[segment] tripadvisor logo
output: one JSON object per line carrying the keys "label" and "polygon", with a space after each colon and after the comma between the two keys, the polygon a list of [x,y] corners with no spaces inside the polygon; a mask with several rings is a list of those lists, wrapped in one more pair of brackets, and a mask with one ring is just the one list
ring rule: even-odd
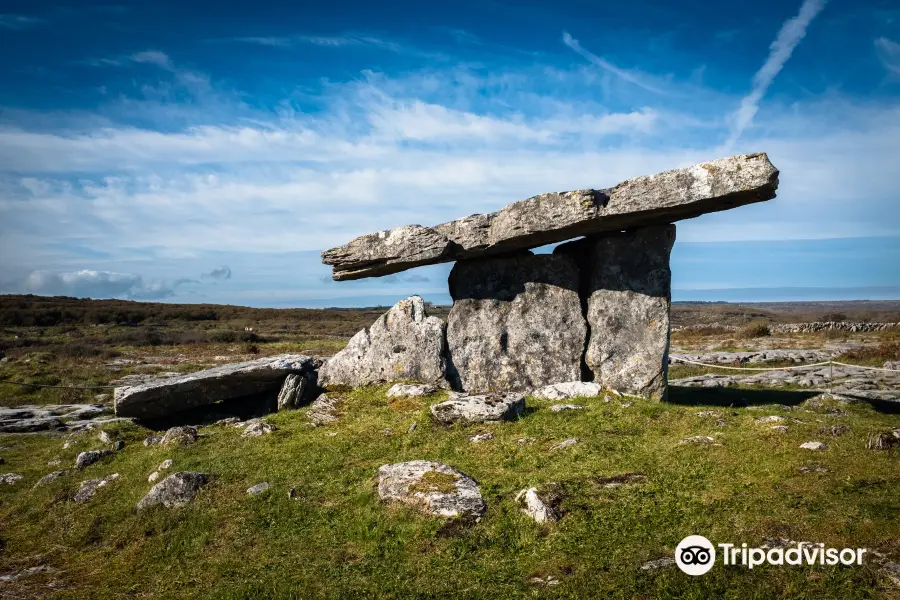
{"label": "tripadvisor logo", "polygon": [[[742,566],[751,569],[762,564],[777,565],[823,565],[833,566],[839,563],[848,566],[862,564],[863,557],[867,550],[863,548],[826,548],[823,543],[815,544],[800,542],[795,547],[785,548],[751,548],[745,543],[740,545],[725,543],[716,544],[721,552],[722,563],[726,566]],[[695,576],[707,573],[713,566],[716,560],[716,548],[707,538],[697,535],[692,535],[683,539],[675,549],[675,561],[680,570],[689,575]]]}

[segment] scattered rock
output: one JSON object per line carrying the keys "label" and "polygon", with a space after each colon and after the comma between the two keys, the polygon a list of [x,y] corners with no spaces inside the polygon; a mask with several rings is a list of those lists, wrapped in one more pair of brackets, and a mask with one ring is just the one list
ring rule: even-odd
{"label": "scattered rock", "polygon": [[550,450],[558,450],[570,447],[580,442],[580,438],[569,438],[562,441],[550,447]]}
{"label": "scattered rock", "polygon": [[143,445],[147,447],[160,444],[163,440],[163,436],[157,436],[151,435],[144,439]]}
{"label": "scattered rock", "polygon": [[840,436],[850,431],[850,427],[847,425],[834,425],[832,426],[824,426],[819,428],[818,432],[821,434],[828,435],[836,437]]}
{"label": "scattered rock", "polygon": [[117,440],[114,444],[114,451],[120,451],[124,449],[125,445],[124,441],[120,440]]}
{"label": "scattered rock", "polygon": [[437,391],[436,386],[425,384],[394,384],[386,393],[386,397],[389,398],[416,397],[422,397],[433,393]]}
{"label": "scattered rock", "polygon": [[98,437],[101,443],[108,444],[113,444],[113,439],[108,432],[100,430]]}
{"label": "scattered rock", "polygon": [[825,450],[829,447],[827,445],[821,442],[817,441],[811,441],[800,444],[800,448],[815,451],[820,451]]}
{"label": "scattered rock", "polygon": [[80,470],[86,468],[86,467],[99,461],[106,456],[111,456],[114,452],[104,449],[102,450],[93,450],[79,453],[76,458],[75,467]]}
{"label": "scattered rock", "polygon": [[490,440],[494,438],[493,433],[481,433],[483,434],[478,434],[471,436],[468,438],[470,442],[477,443]]}
{"label": "scattered rock", "polygon": [[570,404],[557,404],[550,407],[551,412],[556,412],[573,411],[582,410],[586,407],[582,405]]}
{"label": "scattered rock", "polygon": [[523,391],[579,378],[587,328],[578,294],[579,272],[574,259],[569,256],[525,253],[515,255],[460,261],[455,264],[449,278],[450,294],[454,301],[448,317],[447,338],[449,361],[448,377],[454,389],[477,393],[493,390]]}
{"label": "scattered rock", "polygon": [[530,437],[526,437],[524,438],[520,438],[516,440],[517,444],[522,445],[529,445],[533,444],[537,441],[536,438]]}
{"label": "scattered rock", "polygon": [[711,445],[719,445],[713,437],[700,435],[702,436],[696,436],[685,438],[679,441],[682,444],[688,444]]}
{"label": "scattered rock", "polygon": [[552,575],[548,575],[544,577],[536,576],[532,577],[528,580],[530,584],[551,587],[559,585],[561,581]]}
{"label": "scattered rock", "polygon": [[50,473],[42,477],[33,487],[36,488],[47,484],[65,475],[69,470],[58,470]]}
{"label": "scattered rock", "polygon": [[458,517],[479,519],[486,511],[486,504],[482,497],[478,483],[467,475],[442,463],[420,460],[401,463],[384,465],[379,468],[378,492],[381,499],[386,501],[403,503],[414,507],[427,514],[448,518]]}
{"label": "scattered rock", "polygon": [[286,378],[277,397],[277,411],[295,409],[300,407],[308,400],[310,400],[316,386],[316,372],[312,371],[301,375],[299,374],[289,374]]}
{"label": "scattered rock", "polygon": [[160,441],[161,445],[167,446],[174,445],[189,445],[197,441],[198,437],[197,429],[189,426],[173,427],[167,430]]}
{"label": "scattered rock", "polygon": [[829,473],[828,469],[821,465],[808,465],[800,468],[800,472],[804,474],[815,473]]}
{"label": "scattered rock", "polygon": [[153,471],[148,477],[148,482],[152,483],[157,481],[160,477],[160,473],[157,471]]}
{"label": "scattered rock", "polygon": [[222,401],[278,390],[288,374],[304,374],[315,370],[319,362],[304,355],[285,354],[236,364],[224,365],[201,371],[169,377],[151,379],[147,382],[115,389],[115,408],[117,416],[143,418],[157,417],[199,406],[209,405]]}
{"label": "scattered rock", "polygon": [[354,388],[378,382],[411,379],[441,386],[445,381],[445,324],[441,318],[427,316],[424,301],[417,295],[396,303],[389,311],[379,317],[371,327],[362,330],[352,337],[346,348],[327,360],[318,372],[319,385],[326,388],[340,385]]}
{"label": "scattered rock", "polygon": [[288,498],[294,500],[295,500],[299,499],[300,495],[297,489],[293,487],[291,487],[288,492]]}
{"label": "scattered rock", "polygon": [[704,417],[718,417],[721,415],[717,411],[707,410],[703,411],[697,412],[697,416]]}
{"label": "scattered rock", "polygon": [[0,474],[0,484],[6,484],[11,485],[22,479],[23,479],[23,475],[14,473],[7,473],[5,474]]}
{"label": "scattered rock", "polygon": [[449,400],[433,405],[430,410],[433,417],[436,421],[447,425],[455,423],[477,423],[489,421],[510,420],[515,420],[523,414],[525,407],[525,399],[523,395],[514,393],[506,394],[465,395],[452,392]]}
{"label": "scattered rock", "polygon": [[194,472],[176,472],[154,485],[146,496],[140,500],[137,506],[138,510],[161,504],[167,508],[182,506],[192,500],[200,488],[209,481],[209,477],[206,473]]}
{"label": "scattered rock", "polygon": [[278,429],[275,425],[263,420],[249,424],[245,427],[241,437],[259,437],[271,433]]}
{"label": "scattered rock", "polygon": [[672,567],[676,565],[675,559],[671,557],[665,557],[655,560],[649,561],[640,566],[641,570],[650,572],[665,568]]}
{"label": "scattered rock", "polygon": [[[43,573],[51,573],[55,570],[51,567],[46,565],[38,565],[2,575],[0,575],[0,582],[5,583],[11,583],[36,575]],[[14,596],[7,596],[11,598]]]}
{"label": "scattered rock", "polygon": [[416,429],[417,428],[417,424],[418,423],[414,422],[408,427],[407,432],[409,434],[413,433]]}
{"label": "scattered rock", "polygon": [[867,439],[866,448],[870,450],[889,450],[894,446],[900,446],[900,429],[896,429],[896,430],[884,432],[878,432],[870,434]]}
{"label": "scattered rock", "polygon": [[770,426],[770,429],[777,432],[782,434],[786,434],[789,432],[789,428],[787,426],[781,425],[772,425],[774,426]]}
{"label": "scattered rock", "polygon": [[262,482],[251,487],[247,490],[247,494],[252,495],[259,495],[265,492],[269,489],[270,485],[268,482]]}
{"label": "scattered rock", "polygon": [[548,385],[533,391],[529,395],[535,398],[550,400],[562,400],[586,397],[600,397],[603,393],[602,385],[592,382],[571,381],[567,382]]}
{"label": "scattered rock", "polygon": [[233,417],[228,417],[220,419],[214,422],[213,425],[223,426],[225,425],[229,425],[233,424],[240,423],[240,418],[235,416],[231,416]]}
{"label": "scattered rock", "polygon": [[322,395],[311,404],[307,413],[307,418],[316,426],[321,426],[330,424],[338,421],[343,412],[343,405],[346,401],[343,397],[327,393]]}
{"label": "scattered rock", "polygon": [[896,586],[900,588],[900,563],[889,561],[884,561],[881,565],[880,572]]}
{"label": "scattered rock", "polygon": [[47,462],[47,466],[57,466],[61,464],[62,464],[62,460],[60,457],[56,457]]}
{"label": "scattered rock", "polygon": [[166,470],[170,468],[174,462],[170,459],[166,459],[159,465],[158,470]]}
{"label": "scattered rock", "polygon": [[516,503],[519,505],[521,511],[538,523],[554,522],[558,520],[559,516],[552,506],[552,499],[541,496],[536,487],[532,487],[519,491],[515,498]]}
{"label": "scattered rock", "polygon": [[385,432],[385,436],[391,436],[393,432],[391,428],[386,428],[384,434]]}
{"label": "scattered rock", "polygon": [[756,419],[756,424],[762,424],[777,423],[785,421],[784,417],[776,415],[770,415],[772,416],[767,416]]}
{"label": "scattered rock", "polygon": [[72,499],[76,502],[83,503],[88,501],[95,495],[98,490],[119,478],[119,473],[114,473],[102,478],[93,479],[82,482],[79,489]]}

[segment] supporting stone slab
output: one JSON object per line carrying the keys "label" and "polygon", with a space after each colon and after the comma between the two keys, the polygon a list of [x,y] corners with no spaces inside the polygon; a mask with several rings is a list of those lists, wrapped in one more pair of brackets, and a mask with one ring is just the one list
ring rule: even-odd
{"label": "supporting stone slab", "polygon": [[460,261],[454,267],[449,277],[450,293],[454,302],[448,318],[447,334],[448,354],[448,378],[455,389],[474,393],[517,390],[522,391],[554,383],[579,379],[587,329],[578,295],[579,277],[576,261],[568,256],[525,253],[510,256]]}
{"label": "supporting stone slab", "polygon": [[322,252],[323,263],[333,266],[334,280],[348,280],[392,274],[418,266],[470,258],[501,255],[584,236],[652,225],[662,225],[712,212],[720,211],[773,198],[778,184],[778,171],[763,152],[719,159],[689,167],[627,180],[610,189],[584,190],[543,194],[513,203],[494,213],[474,215],[432,227],[411,225],[361,236],[342,246]]}
{"label": "supporting stone slab", "polygon": [[590,331],[585,358],[586,366],[593,374],[595,382],[621,392],[660,400],[666,397],[669,338],[669,319],[671,299],[671,274],[668,260],[675,240],[675,225],[647,227],[603,236],[595,236],[561,245],[554,250],[555,254],[570,256],[577,260],[581,271],[582,296],[586,299],[586,315]]}

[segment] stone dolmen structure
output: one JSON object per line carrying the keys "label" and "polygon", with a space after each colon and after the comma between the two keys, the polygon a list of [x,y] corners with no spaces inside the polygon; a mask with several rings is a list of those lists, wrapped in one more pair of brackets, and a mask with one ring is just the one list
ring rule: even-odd
{"label": "stone dolmen structure", "polygon": [[[400,302],[352,338],[345,349],[323,362],[300,355],[284,355],[116,389],[117,416],[148,418],[253,394],[274,396],[268,400],[280,410],[313,402],[321,391],[381,382],[413,380],[427,385],[406,388],[452,389],[451,399],[431,411],[443,423],[485,414],[492,418],[513,418],[522,411],[524,394],[539,392],[550,397],[597,394],[603,388],[657,400],[666,398],[671,288],[669,258],[675,239],[675,221],[775,198],[779,172],[762,153],[731,157],[625,181],[610,189],[547,193],[514,203],[492,214],[474,215],[432,227],[410,225],[367,235],[322,253],[323,262],[333,267],[333,278],[339,281],[387,275],[423,265],[455,261],[448,281],[453,304],[447,321],[426,314],[424,302],[417,295]],[[561,242],[550,254],[533,254],[533,248]]]}
{"label": "stone dolmen structure", "polygon": [[[355,336],[346,350],[327,362],[320,372],[320,382],[354,385],[373,380],[416,379],[470,393],[533,390],[550,384],[587,380],[627,393],[660,400],[666,396],[671,292],[669,258],[675,239],[675,221],[771,199],[777,190],[778,171],[763,153],[726,158],[623,182],[613,188],[544,194],[511,204],[492,214],[474,215],[432,227],[410,225],[367,235],[322,253],[323,262],[333,267],[333,278],[339,281],[392,274],[421,265],[456,261],[448,280],[453,304],[444,335],[438,339],[436,318],[424,316],[424,305],[411,299],[394,307],[374,327]],[[410,347],[399,342],[392,347],[391,319],[399,311],[413,315],[408,325],[421,332]],[[531,248],[579,238],[556,247],[552,254],[532,254]],[[360,378],[359,373],[380,362],[376,370]],[[433,366],[441,360],[442,374]],[[440,360],[433,350],[441,347]]]}

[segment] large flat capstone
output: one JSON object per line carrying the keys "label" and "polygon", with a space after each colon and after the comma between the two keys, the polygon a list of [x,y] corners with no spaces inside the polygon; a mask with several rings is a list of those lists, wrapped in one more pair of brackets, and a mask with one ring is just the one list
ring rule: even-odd
{"label": "large flat capstone", "polygon": [[334,280],[347,280],[391,274],[418,266],[528,249],[577,237],[652,225],[659,225],[774,198],[778,183],[778,171],[763,152],[719,159],[689,167],[627,180],[610,189],[547,193],[513,203],[494,213],[474,215],[432,227],[410,225],[362,236],[342,246],[324,251],[322,257],[324,263],[332,266]]}
{"label": "large flat capstone", "polygon": [[285,354],[241,363],[230,364],[192,373],[150,381],[139,385],[115,388],[115,409],[118,416],[138,418],[151,418],[164,416],[177,412],[222,401],[269,392],[278,392],[288,374],[302,375],[314,371],[319,362],[307,355]]}
{"label": "large flat capstone", "polygon": [[581,375],[581,359],[585,344],[587,329],[579,296],[579,273],[575,259],[565,255],[533,254],[527,251],[513,256],[484,258],[458,262],[451,272],[449,280],[450,293],[454,302],[448,317],[447,333],[448,355],[448,377],[453,388],[473,393],[530,389],[560,382],[578,380]]}
{"label": "large flat capstone", "polygon": [[671,291],[670,253],[675,240],[675,225],[649,227],[592,237],[559,246],[553,252],[577,258],[581,273],[582,296],[586,299],[589,336],[585,356],[586,367],[592,371],[595,383],[618,391],[654,399],[665,399],[667,380]]}

